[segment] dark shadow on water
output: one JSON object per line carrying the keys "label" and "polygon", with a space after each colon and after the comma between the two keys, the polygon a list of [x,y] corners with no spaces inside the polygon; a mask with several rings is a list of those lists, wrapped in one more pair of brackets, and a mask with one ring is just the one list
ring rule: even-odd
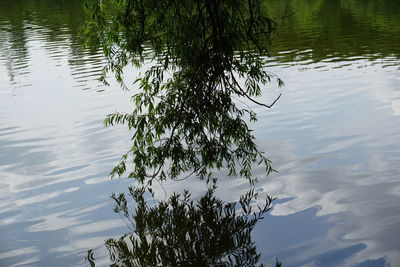
{"label": "dark shadow on water", "polygon": [[[128,201],[124,194],[112,197],[117,203],[114,211],[120,214],[126,221],[130,232],[116,239],[111,238],[106,241],[106,246],[110,256],[111,266],[265,266],[258,263],[260,256],[251,235],[255,225],[270,208],[273,198],[267,197],[262,203],[256,202],[258,194],[251,190],[240,198],[238,202],[226,203],[214,196],[214,189],[210,189],[196,202],[187,191],[183,194],[173,194],[169,199],[156,203],[145,199],[146,190],[129,188],[129,194],[136,205],[133,213],[129,212]],[[95,267],[94,253],[89,249],[87,259],[91,265]],[[277,260],[276,266],[281,266]]]}

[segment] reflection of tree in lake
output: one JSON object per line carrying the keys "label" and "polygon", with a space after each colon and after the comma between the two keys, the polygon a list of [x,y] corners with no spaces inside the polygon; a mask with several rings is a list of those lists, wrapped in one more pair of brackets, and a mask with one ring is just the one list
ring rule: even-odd
{"label": "reflection of tree in lake", "polygon": [[[26,43],[27,36],[24,30],[24,24],[22,19],[18,19],[14,21],[9,21],[10,24],[6,26],[3,25],[0,29],[0,57],[5,59],[8,74],[10,82],[14,82],[15,76],[18,76],[22,69],[26,68],[28,66],[29,54],[28,49]],[[2,15],[0,10],[0,15],[3,19],[8,17]],[[6,8],[0,8],[2,10],[9,10]]]}
{"label": "reflection of tree in lake", "polygon": [[38,40],[52,58],[56,59],[61,55],[66,55],[70,58],[69,62],[71,65],[84,63],[81,60],[86,53],[94,54],[96,51],[86,51],[82,50],[78,35],[81,27],[85,21],[86,17],[81,0],[56,1],[46,0],[20,0],[18,1],[0,1],[0,57],[5,58],[9,78],[12,82],[17,79],[22,80],[21,76],[30,73],[31,58]]}
{"label": "reflection of tree in lake", "polygon": [[[374,0],[364,1],[360,0],[340,1],[319,0],[315,1],[299,0],[301,1],[268,1],[268,11],[277,17],[285,12],[286,6],[290,15],[279,29],[280,33],[273,43],[273,51],[308,51],[312,48],[312,53],[302,53],[302,60],[310,59],[317,61],[336,56],[343,57],[368,55],[373,58],[381,58],[387,56],[400,57],[400,47],[394,44],[399,43],[400,29],[400,2],[396,0],[388,0],[384,1]],[[63,47],[64,53],[68,50],[71,65],[83,65],[88,62],[83,60],[85,53],[80,47],[78,36],[79,28],[84,24],[86,17],[81,0],[56,1],[46,0],[20,0],[16,1],[0,1],[0,15],[2,23],[0,27],[0,54],[5,60],[11,81],[19,76],[29,64],[29,53],[27,43],[31,35],[32,25],[26,25],[30,23],[41,27],[41,34],[47,43],[52,44],[61,38],[67,38],[69,49]],[[279,58],[286,62],[296,61],[298,54],[293,52]],[[45,49],[54,48],[46,45]],[[98,52],[91,51],[91,55]]]}
{"label": "reflection of tree in lake", "polygon": [[354,0],[346,1],[332,0],[321,0],[315,1],[302,0],[298,1],[287,1],[288,6],[282,5],[282,1],[275,1],[269,2],[271,12],[276,18],[287,9],[290,16],[284,21],[279,34],[273,43],[273,51],[279,52],[288,51],[294,51],[279,58],[284,62],[298,61],[298,52],[309,51],[301,54],[301,61],[311,59],[314,63],[331,57],[343,58],[367,55],[373,59],[383,58],[389,56],[400,57],[400,45],[390,45],[400,43],[400,13],[396,11],[400,9],[400,2],[395,0],[380,1],[374,0],[370,1]]}
{"label": "reflection of tree in lake", "polygon": [[[131,215],[128,209],[127,200],[123,194],[113,197],[117,204],[114,210],[122,215],[128,222],[131,227],[131,232],[117,239],[109,239],[105,241],[113,266],[247,266],[256,266],[260,256],[252,239],[251,234],[255,225],[269,209],[272,199],[268,196],[263,203],[258,206],[250,204],[257,199],[257,194],[252,189],[237,202],[225,203],[214,196],[214,190],[210,190],[195,203],[187,191],[182,195],[173,194],[167,201],[161,201],[152,207],[145,199],[144,190],[130,188],[130,195],[136,204],[135,212]],[[89,251],[88,259],[94,266],[93,252]],[[277,266],[281,265],[277,262]]]}
{"label": "reflection of tree in lake", "polygon": [[[45,0],[18,0],[10,4],[5,1],[1,1],[0,16],[5,26],[12,25],[20,30],[26,29],[28,33],[30,29],[27,25],[34,26],[39,26],[47,29],[46,34],[47,32],[46,38],[49,42],[56,41],[60,34],[61,30],[70,32],[73,39],[77,38],[79,30],[86,17],[80,0],[57,1]],[[31,23],[35,25],[30,25]]]}
{"label": "reflection of tree in lake", "polygon": [[[132,113],[111,113],[105,121],[106,125],[125,124],[133,131],[132,146],[111,173],[118,176],[125,175],[151,187],[153,181],[166,179],[179,180],[181,175],[189,173],[203,180],[214,180],[215,170],[226,169],[230,176],[242,176],[253,182],[252,166],[258,162],[266,165],[266,173],[273,171],[268,160],[259,152],[253,136],[242,117],[247,116],[252,121],[256,120],[256,114],[249,109],[240,109],[232,99],[236,97],[254,104],[264,105],[252,98],[261,95],[261,87],[269,82],[271,77],[265,70],[265,58],[271,34],[275,25],[259,1],[248,1],[249,5],[222,1],[184,1],[180,3],[165,1],[160,4],[150,0],[143,6],[133,1],[97,1],[93,18],[86,29],[89,45],[103,48],[109,63],[103,74],[103,80],[107,85],[106,75],[110,70],[125,89],[123,70],[128,65],[143,66],[147,60],[155,64],[148,68],[143,76],[138,78],[139,92],[131,98],[134,102]],[[117,263],[135,261],[144,265],[170,264],[195,265],[189,262],[199,257],[199,265],[212,264],[203,261],[209,259],[215,264],[213,252],[219,260],[224,253],[208,246],[210,236],[202,237],[204,227],[214,233],[213,237],[226,234],[218,224],[207,226],[194,224],[193,229],[186,226],[183,221],[196,222],[191,216],[197,214],[185,197],[182,203],[187,203],[188,208],[171,205],[171,213],[164,202],[159,204],[164,213],[135,211],[142,216],[135,223],[137,237],[129,235],[117,240],[108,240],[107,244],[113,261]],[[372,26],[365,30],[363,18],[359,20],[338,1],[320,1],[311,8],[302,8],[289,19],[286,38],[294,40],[284,42],[294,44],[294,49],[303,50],[313,48],[312,59],[317,61],[333,53],[340,56],[351,56],[372,52],[373,46],[366,46],[356,38],[344,43],[351,36],[359,34],[363,41],[370,40],[365,35],[373,30]],[[253,253],[247,258],[247,252],[255,250],[255,246],[248,250],[240,248],[246,258],[230,258],[239,265],[254,265],[259,257]],[[313,20],[313,12],[328,13],[319,20]],[[258,220],[256,214],[251,226],[241,224],[246,229],[251,229]],[[229,251],[237,248],[221,244],[219,248]],[[140,262],[148,253],[153,256],[148,262]],[[318,46],[314,46],[322,36],[326,35],[328,28],[328,35]],[[237,240],[229,240],[228,244],[242,244]],[[133,170],[127,170],[128,163],[133,163]],[[146,224],[153,221],[152,217],[157,218],[157,224]],[[200,244],[198,250],[190,251],[196,244]],[[173,213],[180,209],[189,213]],[[245,239],[251,244],[249,234]],[[125,199],[116,199],[125,204]],[[123,205],[118,210],[127,210]],[[233,223],[233,229],[240,232]],[[180,202],[171,198],[170,202]],[[184,221],[175,220],[177,216]],[[232,233],[225,236],[233,238]],[[306,29],[312,29],[309,35]]]}
{"label": "reflection of tree in lake", "polygon": [[[262,88],[271,82],[272,75],[265,70],[268,44],[275,24],[266,14],[263,0],[237,1],[209,1],[199,0],[175,1],[171,0],[163,1],[150,0],[142,3],[127,1],[110,0],[106,1],[95,1],[92,18],[85,30],[87,44],[92,47],[102,47],[108,61],[101,80],[107,85],[107,73],[111,71],[122,87],[126,88],[124,77],[124,68],[132,65],[146,69],[144,75],[137,78],[138,90],[132,98],[132,112],[110,114],[105,121],[105,125],[125,124],[132,132],[132,145],[111,173],[117,176],[127,175],[152,193],[152,183],[167,180],[178,181],[192,176],[204,181],[217,183],[216,172],[225,169],[228,176],[246,178],[252,186],[257,180],[251,169],[255,165],[261,165],[266,174],[273,172],[270,162],[257,147],[254,136],[245,119],[256,122],[256,114],[248,107],[250,103],[270,108],[279,97],[269,105],[257,102],[254,98],[261,95]],[[253,213],[250,202],[256,198],[253,189],[239,200],[239,204],[226,204],[216,199],[211,190],[194,205],[187,192],[182,196],[173,195],[168,201],[160,202],[153,208],[149,208],[143,197],[143,190],[131,190],[131,195],[138,206],[133,217],[133,234],[124,235],[118,240],[112,239],[105,241],[113,263],[120,266],[255,266],[260,258],[251,236],[253,228],[267,210],[272,200],[268,198],[263,206]],[[115,199],[118,204],[116,209],[129,219],[126,199],[122,195]],[[243,106],[237,105],[236,98],[248,103]],[[277,78],[279,86],[283,82]]]}

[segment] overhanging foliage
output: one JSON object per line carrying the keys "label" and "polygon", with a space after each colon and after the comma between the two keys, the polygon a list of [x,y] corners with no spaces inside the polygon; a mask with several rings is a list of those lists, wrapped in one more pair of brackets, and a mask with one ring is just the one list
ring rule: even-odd
{"label": "overhanging foliage", "polygon": [[[94,2],[93,8],[92,21],[87,24],[85,31],[87,45],[102,47],[109,63],[104,70],[102,81],[106,83],[105,74],[111,70],[124,89],[123,68],[131,64],[141,68],[146,62],[150,66],[142,77],[136,80],[140,91],[132,97],[133,107],[132,113],[124,114],[117,113],[109,115],[105,121],[105,125],[126,124],[134,133],[132,138],[133,144],[117,166],[113,169],[112,174],[121,176],[127,169],[126,165],[128,160],[133,162],[133,169],[128,171],[128,176],[148,185],[155,179],[179,179],[184,174],[193,174],[202,179],[215,180],[214,171],[220,169],[227,169],[230,176],[243,176],[253,183],[252,164],[264,164],[267,175],[273,170],[268,159],[258,150],[254,137],[245,120],[256,121],[256,114],[249,108],[239,108],[233,98],[245,100],[269,107],[256,101],[253,97],[260,96],[263,86],[270,82],[272,76],[265,71],[265,58],[268,54],[268,46],[275,24],[267,15],[262,0],[217,0],[213,1],[199,0],[100,0]],[[280,86],[282,81],[278,79]]]}

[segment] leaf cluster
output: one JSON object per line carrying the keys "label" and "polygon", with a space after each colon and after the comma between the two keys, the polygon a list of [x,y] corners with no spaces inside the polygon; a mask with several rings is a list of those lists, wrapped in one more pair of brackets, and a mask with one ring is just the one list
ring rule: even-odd
{"label": "leaf cluster", "polygon": [[268,197],[262,205],[254,208],[250,203],[256,199],[257,195],[253,190],[242,196],[238,202],[226,203],[214,196],[214,190],[210,189],[196,203],[192,200],[188,191],[181,195],[175,193],[167,200],[161,202],[154,206],[149,206],[144,197],[145,189],[130,188],[130,195],[137,205],[133,216],[129,212],[127,202],[124,194],[113,197],[117,204],[115,210],[131,223],[133,231],[117,239],[109,239],[105,241],[112,262],[111,266],[256,266],[260,256],[257,252],[255,244],[251,239],[251,233],[255,225],[269,209],[272,199]]}
{"label": "leaf cluster", "polygon": [[133,169],[129,171],[128,176],[151,185],[153,179],[179,179],[183,173],[193,174],[201,179],[215,180],[213,173],[217,169],[227,169],[230,176],[242,176],[254,182],[251,166],[255,164],[264,164],[267,175],[273,170],[268,159],[258,150],[252,133],[245,120],[256,121],[256,114],[249,108],[239,108],[234,98],[245,100],[270,107],[255,100],[261,93],[262,86],[270,82],[272,76],[265,71],[265,58],[268,54],[268,46],[275,24],[268,16],[261,0],[217,0],[213,1],[201,0],[100,0],[93,3],[92,19],[86,26],[85,33],[87,46],[101,46],[108,60],[108,64],[104,70],[102,81],[106,83],[106,74],[111,70],[124,89],[123,69],[128,65],[149,66],[144,74],[135,81],[140,91],[132,97],[133,111],[127,114],[116,113],[108,115],[104,125],[126,124],[134,133],[132,137],[133,145],[110,174],[120,176],[125,173],[128,160],[133,163]]}

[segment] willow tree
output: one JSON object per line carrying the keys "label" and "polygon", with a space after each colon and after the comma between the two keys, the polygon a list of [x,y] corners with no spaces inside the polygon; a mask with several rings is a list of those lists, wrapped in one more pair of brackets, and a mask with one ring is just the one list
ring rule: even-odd
{"label": "willow tree", "polygon": [[[248,105],[236,103],[247,102],[270,108],[278,99],[267,105],[256,100],[272,77],[265,69],[268,46],[276,24],[268,17],[263,0],[92,0],[92,19],[85,27],[86,45],[97,48],[101,46],[108,61],[101,79],[107,85],[106,75],[112,71],[122,88],[129,89],[124,79],[126,67],[131,65],[145,69],[144,74],[136,79],[136,94],[132,96],[133,112],[109,114],[105,121],[105,125],[126,124],[133,133],[131,147],[111,173],[120,176],[127,172],[128,177],[137,179],[140,184],[150,190],[153,181],[168,179],[179,180],[191,175],[203,180],[216,181],[215,171],[221,169],[227,170],[229,176],[239,176],[247,178],[252,184],[255,180],[251,170],[255,163],[265,165],[266,175],[273,171],[270,162],[258,148],[248,123],[257,119],[255,112]],[[225,204],[213,197],[213,191],[209,191],[195,206],[187,194],[183,196],[174,195],[167,201],[157,203],[152,209],[143,198],[144,188],[136,187],[130,193],[139,207],[134,211],[132,232],[118,239],[111,239],[106,242],[114,266],[194,266],[194,262],[206,266],[254,266],[260,258],[251,239],[251,232],[256,223],[269,208],[271,198],[256,212],[252,212],[250,202],[256,198],[252,193],[243,196],[239,202],[243,212],[237,216],[236,204]],[[113,198],[118,203],[115,211],[130,219],[124,194]],[[94,266],[93,254],[89,252],[89,260]],[[277,78],[279,86],[283,82]]]}
{"label": "willow tree", "polygon": [[[124,89],[130,86],[124,83],[124,70],[126,66],[134,65],[145,69],[144,74],[136,79],[137,93],[132,97],[133,109],[131,113],[116,113],[108,115],[105,121],[105,125],[126,124],[133,133],[132,146],[113,170],[112,175],[121,175],[127,172],[127,176],[150,186],[154,179],[180,179],[188,175],[194,175],[201,179],[215,180],[214,170],[227,169],[229,176],[242,176],[253,182],[252,164],[264,164],[267,174],[273,171],[270,162],[258,148],[253,134],[246,121],[256,121],[256,114],[246,105],[237,106],[240,99],[270,108],[277,99],[269,105],[258,102],[255,98],[260,95],[265,85],[270,82],[272,77],[265,69],[265,60],[268,55],[268,46],[276,24],[268,17],[263,0],[100,0],[93,3],[92,20],[85,26],[86,45],[102,48],[108,60],[101,79],[107,85],[106,74],[111,71]],[[132,169],[127,170],[127,162],[132,162]],[[277,78],[279,85],[283,82]]]}
{"label": "willow tree", "polygon": [[[251,235],[256,224],[269,209],[269,205],[273,199],[269,198],[254,210],[250,203],[257,197],[257,193],[251,190],[240,198],[238,202],[226,203],[214,196],[214,190],[210,189],[195,203],[187,191],[183,195],[173,194],[168,200],[162,201],[155,206],[149,205],[144,196],[145,190],[130,187],[129,194],[136,204],[134,214],[130,214],[128,207],[128,202],[124,194],[113,196],[117,204],[114,210],[122,215],[132,231],[116,239],[112,238],[106,240],[106,247],[109,252],[112,266],[133,266],[138,267],[161,266],[211,266],[265,266],[257,264],[260,258]],[[87,258],[92,266],[96,266],[93,251],[89,250]],[[276,267],[282,266],[277,262]],[[237,212],[238,207],[241,211]]]}

